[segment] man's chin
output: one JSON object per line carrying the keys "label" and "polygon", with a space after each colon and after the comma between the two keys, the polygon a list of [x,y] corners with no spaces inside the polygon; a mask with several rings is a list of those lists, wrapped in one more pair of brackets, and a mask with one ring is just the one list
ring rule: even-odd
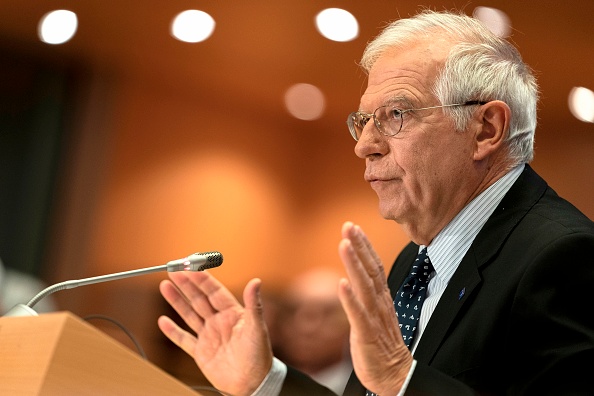
{"label": "man's chin", "polygon": [[380,202],[379,207],[379,212],[380,214],[384,219],[389,220],[396,221],[398,224],[398,217],[394,212],[394,208],[390,206],[382,204],[381,200]]}

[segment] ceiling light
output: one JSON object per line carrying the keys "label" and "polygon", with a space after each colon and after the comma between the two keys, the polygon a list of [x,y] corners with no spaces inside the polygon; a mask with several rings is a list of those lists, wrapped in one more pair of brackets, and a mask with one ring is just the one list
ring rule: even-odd
{"label": "ceiling light", "polygon": [[473,13],[473,17],[479,20],[493,33],[502,38],[508,37],[511,32],[511,23],[510,19],[505,12],[495,8],[479,6],[474,9]]}
{"label": "ceiling light", "polygon": [[574,87],[569,94],[569,109],[574,116],[580,120],[585,122],[594,123],[594,92],[588,88],[580,87]]}
{"label": "ceiling light", "polygon": [[292,86],[286,91],[285,98],[285,104],[289,112],[295,117],[302,120],[314,120],[320,118],[324,111],[325,107],[325,99],[323,94],[319,88],[310,84],[300,83]]}
{"label": "ceiling light", "polygon": [[61,44],[66,42],[72,38],[76,32],[78,23],[76,14],[74,12],[66,10],[55,10],[44,15],[41,19],[38,25],[38,34],[40,39],[44,42],[50,44]]}
{"label": "ceiling light", "polygon": [[359,28],[357,20],[352,14],[345,10],[336,8],[331,8],[321,11],[315,18],[317,29],[323,36],[331,40],[341,42],[351,41],[357,37],[359,32]]}
{"label": "ceiling light", "polygon": [[176,38],[181,41],[193,43],[204,41],[213,33],[215,25],[214,19],[208,14],[202,11],[196,10],[186,10],[177,15],[174,19],[171,25],[171,34]]}

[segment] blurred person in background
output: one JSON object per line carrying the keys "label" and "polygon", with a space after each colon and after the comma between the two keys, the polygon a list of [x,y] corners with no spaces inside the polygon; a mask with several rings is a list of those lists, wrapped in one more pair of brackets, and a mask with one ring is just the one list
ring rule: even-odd
{"label": "blurred person in background", "polygon": [[[337,271],[327,268],[314,268],[299,275],[291,282],[281,299],[281,306],[276,309],[276,326],[271,329],[271,336],[274,341],[275,355],[293,367],[307,374],[315,380],[338,394],[342,394],[352,370],[348,342],[350,329],[348,321],[337,294],[337,284],[344,275]],[[264,312],[268,310],[269,304],[265,303]],[[274,328],[277,334],[272,334]]]}

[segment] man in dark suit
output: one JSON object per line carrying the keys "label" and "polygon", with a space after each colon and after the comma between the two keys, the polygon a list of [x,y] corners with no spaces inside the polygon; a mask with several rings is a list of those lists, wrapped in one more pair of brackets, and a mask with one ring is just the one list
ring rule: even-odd
{"label": "man in dark suit", "polygon": [[[594,394],[594,380],[591,375],[594,358],[594,320],[588,309],[594,305],[594,259],[594,224],[551,189],[528,165],[532,158],[538,93],[535,79],[513,46],[491,33],[477,21],[466,16],[426,11],[413,18],[395,21],[367,46],[360,64],[368,74],[368,86],[361,99],[359,110],[349,115],[347,123],[356,144],[355,153],[366,161],[365,178],[378,195],[381,215],[400,224],[412,241],[397,258],[386,281],[384,268],[362,230],[350,222],[344,224],[338,251],[349,276],[339,282],[338,293],[351,325],[350,344],[354,371],[344,395],[429,395],[500,394],[525,395]],[[194,357],[201,370],[215,387],[233,395],[330,394],[327,390],[273,358],[261,312],[258,280],[250,281],[244,291],[245,308],[215,279],[207,273],[175,274],[161,284],[161,292],[198,336],[185,332],[165,316],[159,319],[159,326],[170,339]]]}

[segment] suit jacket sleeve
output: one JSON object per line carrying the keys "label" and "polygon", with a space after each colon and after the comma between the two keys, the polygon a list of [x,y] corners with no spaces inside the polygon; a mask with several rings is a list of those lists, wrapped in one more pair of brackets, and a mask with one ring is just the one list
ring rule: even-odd
{"label": "suit jacket sleeve", "polygon": [[330,390],[316,382],[308,376],[301,372],[287,365],[287,374],[281,390],[280,396],[336,396],[336,394]]}

